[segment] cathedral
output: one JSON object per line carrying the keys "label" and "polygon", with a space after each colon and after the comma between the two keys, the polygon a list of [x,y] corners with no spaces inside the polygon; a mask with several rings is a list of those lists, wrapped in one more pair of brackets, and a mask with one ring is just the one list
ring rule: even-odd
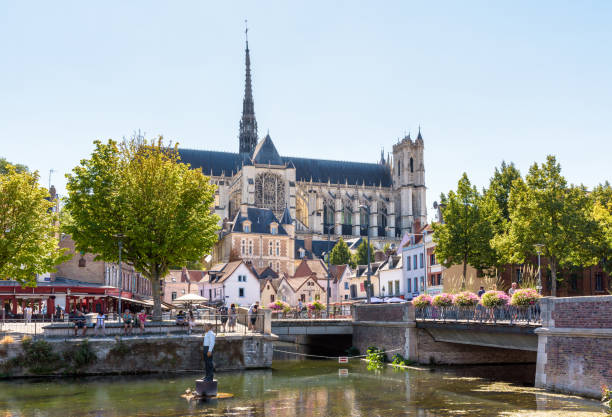
{"label": "cathedral", "polygon": [[[217,187],[215,211],[225,224],[236,225],[250,213],[260,213],[259,209],[266,209],[274,214],[272,222],[285,225],[284,229],[291,229],[295,239],[326,240],[329,233],[334,240],[341,236],[346,240],[368,235],[376,242],[394,242],[406,233],[412,233],[415,223],[426,225],[426,193],[423,151],[424,144],[420,129],[414,141],[409,135],[393,145],[392,157],[381,152],[380,161],[368,163],[286,156],[281,156],[269,134],[259,140],[252,87],[250,53],[247,39],[245,53],[246,72],[242,114],[239,126],[238,152],[226,152],[184,149],[179,150],[182,161],[202,170]],[[291,227],[287,227],[286,222],[292,222]]]}

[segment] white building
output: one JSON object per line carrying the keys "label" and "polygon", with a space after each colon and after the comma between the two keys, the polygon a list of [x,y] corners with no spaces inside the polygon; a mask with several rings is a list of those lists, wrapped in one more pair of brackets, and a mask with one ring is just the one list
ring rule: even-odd
{"label": "white building", "polygon": [[402,254],[402,259],[406,298],[409,299],[413,298],[425,292],[426,280],[425,282],[426,270],[425,246],[421,237],[422,236],[416,236],[415,243],[411,243],[403,247]]}
{"label": "white building", "polygon": [[401,296],[407,296],[403,267],[403,256],[390,256],[386,263],[379,269],[379,275],[381,290],[381,296],[385,297],[390,296],[400,297]]}
{"label": "white building", "polygon": [[425,236],[425,243],[427,254],[427,285],[426,292],[430,295],[435,295],[443,292],[443,283],[442,274],[444,267],[439,262],[436,256],[435,249],[436,245],[433,239],[433,230],[430,225],[426,227],[427,233]]}
{"label": "white building", "polygon": [[202,286],[203,296],[210,299],[210,301],[224,301],[227,306],[234,304],[241,306],[249,306],[255,302],[260,300],[260,283],[256,274],[253,269],[242,261],[234,261],[228,263],[216,265],[207,274],[208,279]]}

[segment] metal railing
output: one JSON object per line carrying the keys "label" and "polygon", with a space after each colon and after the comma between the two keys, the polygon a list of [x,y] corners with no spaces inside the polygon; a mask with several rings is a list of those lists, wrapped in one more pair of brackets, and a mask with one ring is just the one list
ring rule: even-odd
{"label": "metal railing", "polygon": [[305,307],[300,310],[298,308],[294,308],[287,312],[279,311],[272,311],[272,319],[335,319],[333,318],[342,319],[347,319],[352,317],[351,309],[351,305],[346,304],[344,305],[330,305],[330,311],[329,318],[325,309],[319,311],[313,310],[309,310]]}
{"label": "metal railing", "polygon": [[417,320],[429,320],[447,322],[466,322],[512,324],[540,324],[541,320],[539,303],[524,307],[508,305],[499,307],[488,308],[480,305],[473,307],[461,307],[457,306],[441,307],[428,306],[428,307],[415,309],[415,316]]}

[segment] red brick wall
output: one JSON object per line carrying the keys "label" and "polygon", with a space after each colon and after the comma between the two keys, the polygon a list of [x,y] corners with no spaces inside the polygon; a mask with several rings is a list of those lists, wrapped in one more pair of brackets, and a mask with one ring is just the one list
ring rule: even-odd
{"label": "red brick wall", "polygon": [[552,315],[555,328],[612,328],[612,297],[599,298],[592,301],[560,302],[556,302]]}

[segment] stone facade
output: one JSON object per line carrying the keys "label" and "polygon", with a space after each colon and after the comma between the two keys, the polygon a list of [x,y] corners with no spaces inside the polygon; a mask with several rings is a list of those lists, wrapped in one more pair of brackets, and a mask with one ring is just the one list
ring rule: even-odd
{"label": "stone facade", "polygon": [[[203,336],[199,335],[183,336],[167,336],[140,338],[127,338],[120,341],[105,339],[89,339],[89,345],[95,356],[95,361],[80,368],[76,368],[64,359],[56,363],[45,365],[50,369],[46,375],[82,374],[86,375],[107,374],[177,372],[204,370],[203,357]],[[274,337],[263,335],[253,335],[251,336],[218,336],[215,345],[214,360],[216,371],[236,370],[271,367]],[[0,351],[0,371],[9,377],[27,376],[33,374],[28,364],[12,365],[9,359],[21,354],[21,348],[17,345],[6,352],[3,358]],[[73,351],[78,348],[78,340],[66,341],[62,339],[48,339],[53,352],[59,354],[61,358],[68,358]]]}

